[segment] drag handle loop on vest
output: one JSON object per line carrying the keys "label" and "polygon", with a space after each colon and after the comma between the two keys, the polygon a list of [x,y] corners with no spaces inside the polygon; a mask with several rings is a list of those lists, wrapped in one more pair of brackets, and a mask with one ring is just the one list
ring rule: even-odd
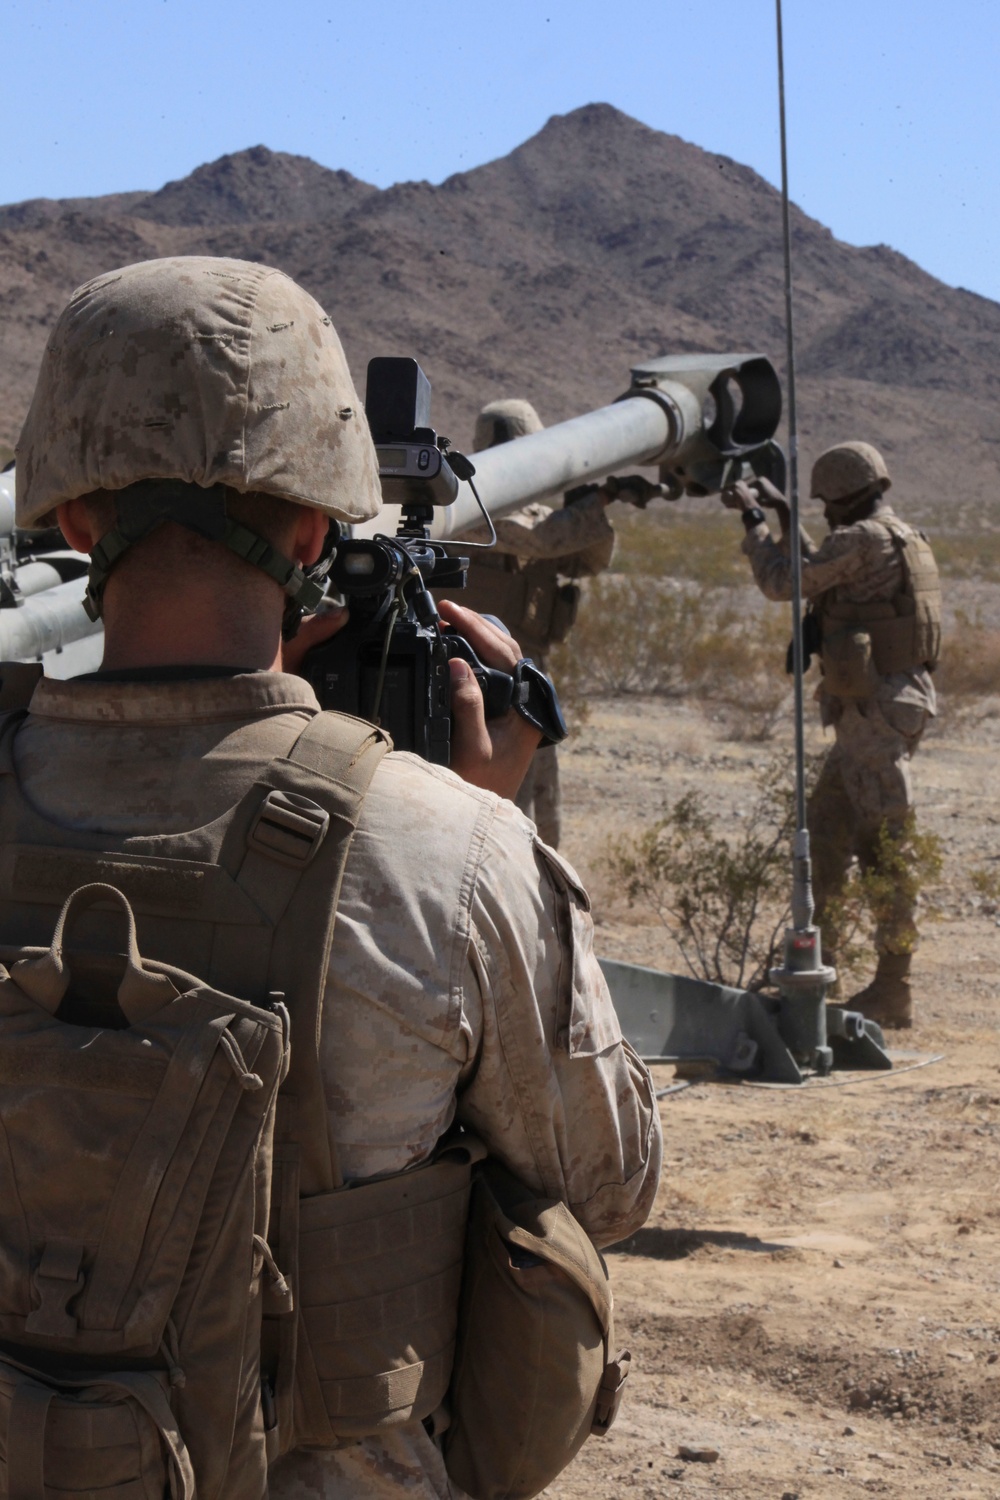
{"label": "drag handle loop on vest", "polygon": [[54,1015],[68,992],[72,977],[64,952],[64,941],[72,919],[98,902],[110,902],[121,907],[127,923],[126,969],[118,989],[117,1000],[129,1024],[140,1022],[177,996],[177,990],[167,976],[144,971],[137,941],[135,918],[128,900],[120,890],[107,883],[93,883],[78,888],[67,899],[58,915],[49,951],[40,958],[23,960],[13,965],[11,975],[17,984],[31,999]]}

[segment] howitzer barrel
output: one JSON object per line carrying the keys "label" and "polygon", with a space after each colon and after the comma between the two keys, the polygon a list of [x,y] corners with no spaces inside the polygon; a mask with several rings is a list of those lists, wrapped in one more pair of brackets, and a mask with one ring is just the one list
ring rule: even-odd
{"label": "howitzer barrel", "polygon": [[[706,494],[723,488],[733,460],[761,450],[775,434],[781,413],[781,386],[770,360],[755,354],[669,355],[632,368],[630,388],[613,404],[472,455],[476,487],[488,513],[496,520],[533,501],[555,497],[574,485],[600,479],[619,468],[656,463],[677,492]],[[481,511],[469,482],[464,482],[451,506],[435,508],[432,535],[442,540],[458,536],[481,521]],[[352,530],[361,536],[392,532],[398,518],[398,507],[385,507],[378,517]]]}
{"label": "howitzer barrel", "polygon": [[0,609],[0,660],[37,660],[47,653],[61,650],[73,642],[102,631],[102,625],[87,618],[82,606],[82,582],[78,579],[32,594],[22,607]]}
{"label": "howitzer barrel", "polygon": [[[674,426],[667,408],[656,400],[636,396],[474,455],[477,488],[491,515],[497,518],[526,504],[606,474],[621,466],[655,462],[668,446]],[[435,516],[434,534],[442,538],[458,534],[475,524],[482,514],[468,482],[462,485],[455,503]]]}

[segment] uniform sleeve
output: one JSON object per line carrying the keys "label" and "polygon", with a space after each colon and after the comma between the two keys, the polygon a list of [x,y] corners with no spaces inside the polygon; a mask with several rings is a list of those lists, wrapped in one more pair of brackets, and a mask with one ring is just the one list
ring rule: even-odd
{"label": "uniform sleeve", "polygon": [[593,927],[587,897],[570,867],[534,837],[531,826],[508,804],[502,804],[491,842],[484,856],[473,913],[470,962],[481,1001],[480,1044],[460,1091],[458,1116],[511,1171],[540,1194],[565,1201],[598,1247],[633,1233],[647,1218],[658,1184],[662,1147],[659,1116],[649,1073],[624,1039],[593,949]]}
{"label": "uniform sleeve", "polygon": [[[557,571],[569,576],[588,576],[602,572],[610,564],[615,544],[614,531],[606,515],[606,508],[599,493],[595,493],[576,504],[554,509],[536,503],[495,522],[498,551],[528,560],[545,560],[554,562]],[[464,534],[465,539],[478,542],[488,540],[488,530],[481,524]]]}
{"label": "uniform sleeve", "polygon": [[[857,577],[865,568],[865,552],[852,528],[834,530],[817,548],[805,531],[801,530],[802,572],[803,598],[812,599],[829,589]],[[788,538],[774,539],[766,525],[762,523],[749,530],[741,547],[750,560],[755,581],[764,595],[773,601],[786,601],[792,599],[791,558]]]}

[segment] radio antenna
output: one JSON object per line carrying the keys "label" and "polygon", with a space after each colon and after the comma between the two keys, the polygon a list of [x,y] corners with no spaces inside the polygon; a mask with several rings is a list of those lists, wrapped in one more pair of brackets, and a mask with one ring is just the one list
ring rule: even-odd
{"label": "radio antenna", "polygon": [[804,719],[804,673],[802,623],[802,563],[799,510],[798,449],[789,185],[788,178],[782,0],[776,0],[778,83],[779,102],[787,380],[788,393],[790,552],[792,591],[792,654],[794,693],[795,771],[795,828],[792,863],[792,926],[785,934],[783,967],[772,969],[770,978],[778,986],[796,1044],[796,1058],[825,1073],[832,1065],[832,1052],[827,1043],[825,990],[837,975],[822,963],[820,934],[813,925],[814,905],[811,883],[810,841],[806,821]]}
{"label": "radio antenna", "polygon": [[[783,242],[789,451],[789,491],[791,530],[790,549],[793,594],[792,609],[794,693],[795,697],[796,825],[798,834],[806,831],[803,670],[801,549],[799,542],[798,440],[791,248],[782,12],[782,0],[776,0],[777,41]],[[811,908],[802,925],[808,925],[812,915]],[[808,857],[808,836],[806,832],[806,857]]]}

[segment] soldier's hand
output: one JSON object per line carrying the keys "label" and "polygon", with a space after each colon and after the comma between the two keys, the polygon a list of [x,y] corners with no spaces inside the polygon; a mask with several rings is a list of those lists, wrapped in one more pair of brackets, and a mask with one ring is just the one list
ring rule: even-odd
{"label": "soldier's hand", "polygon": [[756,496],[756,503],[763,508],[776,510],[787,509],[787,502],[785,496],[768,478],[760,477],[753,481],[749,487]]}
{"label": "soldier's hand", "polygon": [[755,507],[758,503],[757,499],[751,486],[742,480],[737,482],[721,492],[721,501],[726,508],[742,512]]}
{"label": "soldier's hand", "polygon": [[620,500],[643,509],[651,499],[667,497],[667,489],[662,483],[650,481],[640,474],[631,474],[623,476],[609,475],[601,486],[611,500]]}
{"label": "soldier's hand", "polygon": [[281,670],[288,673],[299,674],[304,657],[309,650],[334,636],[347,623],[349,613],[346,607],[331,605],[304,619],[292,640],[282,642],[281,659]]}
{"label": "soldier's hand", "polygon": [[[486,721],[481,690],[469,664],[457,658],[450,661],[452,722],[451,769],[469,783],[513,800],[522,782],[542,735],[512,708],[502,719]],[[440,601],[441,617],[467,639],[484,665],[512,673],[522,655],[516,641],[472,611],[451,601]]]}

